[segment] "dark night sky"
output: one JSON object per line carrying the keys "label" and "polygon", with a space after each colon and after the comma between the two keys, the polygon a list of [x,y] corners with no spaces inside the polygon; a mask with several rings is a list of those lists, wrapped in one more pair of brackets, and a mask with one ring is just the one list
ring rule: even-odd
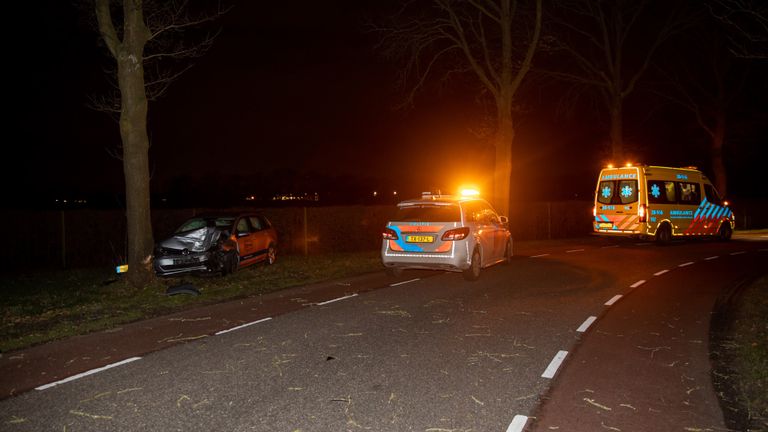
{"label": "dark night sky", "polygon": [[[414,109],[399,112],[391,108],[403,99],[394,85],[395,66],[374,51],[377,36],[365,31],[365,23],[389,12],[384,4],[373,8],[360,1],[340,0],[324,2],[239,2],[221,22],[222,32],[211,50],[173,85],[166,96],[150,105],[152,191],[163,193],[181,179],[270,174],[280,169],[292,169],[299,176],[314,172],[327,176],[347,176],[346,181],[375,177],[389,186],[416,192],[430,187],[453,187],[461,180],[487,181],[481,174],[489,162],[488,149],[471,134],[481,116],[472,96],[460,90],[421,94]],[[106,152],[120,141],[117,124],[105,114],[86,109],[87,97],[106,85],[101,69],[106,56],[97,45],[97,35],[77,20],[77,12],[66,2],[50,0],[32,12],[42,17],[41,34],[16,45],[12,53],[20,67],[9,85],[16,101],[12,124],[14,143],[6,143],[5,183],[12,186],[11,195],[74,196],[122,191],[122,166]],[[547,183],[542,199],[562,198],[589,191],[602,161],[599,144],[604,141],[605,127],[589,116],[557,117],[551,103],[529,101],[530,110],[518,125],[516,166],[524,179]],[[642,143],[640,155],[648,164],[706,164],[706,155],[696,149],[704,140],[688,117],[669,107],[650,115],[628,111],[627,128],[633,142]],[[765,157],[765,126],[761,136],[749,136],[737,153]],[[762,168],[751,158],[736,157],[732,162],[747,180],[734,180],[748,185],[751,170]],[[691,144],[670,150],[670,144],[682,140]],[[766,194],[744,187],[741,194]],[[763,104],[761,94],[748,104]]]}

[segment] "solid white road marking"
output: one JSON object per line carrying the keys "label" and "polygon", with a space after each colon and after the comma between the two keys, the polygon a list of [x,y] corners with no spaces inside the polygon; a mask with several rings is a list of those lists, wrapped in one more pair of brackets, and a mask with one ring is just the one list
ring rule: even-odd
{"label": "solid white road marking", "polygon": [[262,319],[244,324],[228,329],[222,330],[218,332],[215,333],[215,335],[219,335],[223,334],[244,328],[249,326],[267,321],[272,319],[271,317],[267,317]]}
{"label": "solid white road marking", "polygon": [[53,387],[57,385],[76,380],[83,377],[90,375],[125,364],[141,359],[141,357],[132,357],[127,359],[114,363],[98,368],[94,369],[51,383],[37,387],[36,386],[36,390],[44,390]]}
{"label": "solid white road marking", "polygon": [[640,280],[636,282],[633,284],[629,286],[632,288],[636,288],[642,285],[647,281],[645,280]]}
{"label": "solid white road marking", "polygon": [[576,249],[572,250],[567,250],[566,253],[571,253],[584,251],[586,249]]}
{"label": "solid white road marking", "polygon": [[684,267],[689,266],[695,263],[693,262],[688,262],[684,263],[681,264],[677,266],[679,267]]}
{"label": "solid white road marking", "polygon": [[706,261],[713,260],[719,258],[719,256],[711,256],[704,259]]}
{"label": "solid white road marking", "polygon": [[316,303],[317,306],[321,306],[333,303],[339,301],[354,297],[355,297],[359,294],[356,293],[354,294],[353,294],[337,298],[330,300],[324,302]]}
{"label": "solid white road marking", "polygon": [[414,278],[416,279],[409,280],[391,284],[388,286],[392,287],[406,284],[421,280],[419,279],[421,278]]}
{"label": "solid white road marking", "polygon": [[547,378],[549,379],[553,378],[566,356],[567,356],[568,352],[562,350],[557,353],[548,366],[542,375],[543,378]]}
{"label": "solid white road marking", "polygon": [[528,420],[528,417],[523,415],[515,415],[515,416],[506,431],[507,432],[522,432]]}
{"label": "solid white road marking", "polygon": [[596,316],[591,316],[586,319],[576,331],[582,333],[586,331],[589,327],[597,318]]}
{"label": "solid white road marking", "polygon": [[664,274],[670,271],[666,269],[663,270],[659,271],[655,273],[654,272],[654,276],[659,276]]}
{"label": "solid white road marking", "polygon": [[747,252],[745,251],[736,251],[738,252],[733,252],[729,254],[733,256],[737,255],[744,254]]}
{"label": "solid white road marking", "polygon": [[546,254],[543,254],[531,256],[531,258],[535,258],[542,257],[550,255],[549,253],[544,253]]}
{"label": "solid white road marking", "polygon": [[622,298],[622,295],[616,295],[613,297],[605,303],[606,306],[610,306],[612,305],[621,298]]}

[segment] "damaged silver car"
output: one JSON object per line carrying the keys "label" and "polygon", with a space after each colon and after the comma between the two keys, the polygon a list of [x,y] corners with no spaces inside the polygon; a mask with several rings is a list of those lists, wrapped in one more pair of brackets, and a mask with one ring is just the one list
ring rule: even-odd
{"label": "damaged silver car", "polygon": [[276,259],[277,237],[275,229],[266,217],[258,214],[238,214],[236,215],[212,215],[195,217],[184,222],[171,237],[158,243],[155,250],[154,265],[157,276],[168,276],[186,273],[211,274],[217,273],[223,275],[234,272],[239,268],[262,262],[273,264]]}

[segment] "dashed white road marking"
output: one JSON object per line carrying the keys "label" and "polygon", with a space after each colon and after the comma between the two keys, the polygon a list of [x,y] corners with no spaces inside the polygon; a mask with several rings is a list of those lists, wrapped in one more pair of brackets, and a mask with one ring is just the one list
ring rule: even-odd
{"label": "dashed white road marking", "polygon": [[98,368],[94,369],[78,374],[69,377],[61,380],[40,386],[35,388],[37,390],[44,390],[53,387],[57,385],[76,380],[83,377],[94,374],[99,372],[126,364],[141,359],[141,357],[133,357],[114,363]]}
{"label": "dashed white road marking", "polygon": [[553,378],[566,356],[567,356],[568,352],[562,350],[557,353],[541,376],[549,379]]}
{"label": "dashed white road marking", "polygon": [[642,243],[637,243],[634,245],[639,246],[647,246],[652,244],[654,243],[648,242],[640,242]]}
{"label": "dashed white road marking", "polygon": [[391,284],[388,286],[392,287],[406,284],[418,281],[420,280],[420,278],[417,278],[413,279]]}
{"label": "dashed white road marking", "polygon": [[719,258],[719,256],[711,256],[704,259],[706,261],[713,260]]}
{"label": "dashed white road marking", "polygon": [[581,252],[585,250],[586,249],[575,249],[573,250],[567,250],[566,253],[568,253]]}
{"label": "dashed white road marking", "polygon": [[620,295],[616,295],[613,297],[604,304],[607,306],[611,306],[617,301],[624,296]]}
{"label": "dashed white road marking", "polygon": [[521,432],[523,431],[528,420],[528,417],[523,415],[515,415],[515,416],[506,431],[507,432]]}
{"label": "dashed white road marking", "polygon": [[267,321],[272,319],[271,317],[267,317],[262,319],[244,324],[228,329],[222,330],[218,332],[215,333],[215,335],[219,335],[244,328],[253,325]]}
{"label": "dashed white road marking", "polygon": [[531,256],[531,258],[537,258],[547,256],[551,254],[548,253],[544,253],[546,254],[542,254]]}
{"label": "dashed white road marking", "polygon": [[646,283],[646,280],[638,280],[638,281],[631,285],[629,286],[632,288],[636,288]]}
{"label": "dashed white road marking", "polygon": [[745,251],[736,251],[738,252],[733,252],[729,254],[733,256],[737,255],[744,254],[747,252]]}
{"label": "dashed white road marking", "polygon": [[687,263],[683,263],[679,265],[677,266],[683,268],[684,267],[689,266],[695,263],[693,262],[685,262]]}
{"label": "dashed white road marking", "polygon": [[354,294],[353,294],[337,298],[330,300],[324,302],[316,303],[317,306],[321,306],[329,304],[357,296],[358,294],[356,293]]}
{"label": "dashed white road marking", "polygon": [[664,269],[664,270],[659,271],[655,273],[654,272],[654,276],[659,276],[664,274],[670,271],[668,269]]}
{"label": "dashed white road marking", "polygon": [[586,319],[576,331],[579,332],[584,333],[589,327],[597,318],[596,316],[591,316]]}
{"label": "dashed white road marking", "polygon": [[601,247],[601,249],[604,248],[617,248],[620,246],[618,245],[608,245],[610,246],[605,246]]}

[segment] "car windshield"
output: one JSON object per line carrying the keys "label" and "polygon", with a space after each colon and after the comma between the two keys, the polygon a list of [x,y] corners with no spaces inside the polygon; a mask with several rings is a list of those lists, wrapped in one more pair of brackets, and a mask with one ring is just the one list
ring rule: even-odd
{"label": "car windshield", "polygon": [[405,206],[399,207],[398,212],[394,221],[407,222],[456,222],[461,221],[461,215],[458,205],[414,205],[412,206]]}
{"label": "car windshield", "polygon": [[217,218],[193,218],[187,221],[178,228],[175,233],[182,233],[200,229],[205,227],[212,223],[219,229],[229,229],[232,225],[234,221],[234,217],[221,217]]}

